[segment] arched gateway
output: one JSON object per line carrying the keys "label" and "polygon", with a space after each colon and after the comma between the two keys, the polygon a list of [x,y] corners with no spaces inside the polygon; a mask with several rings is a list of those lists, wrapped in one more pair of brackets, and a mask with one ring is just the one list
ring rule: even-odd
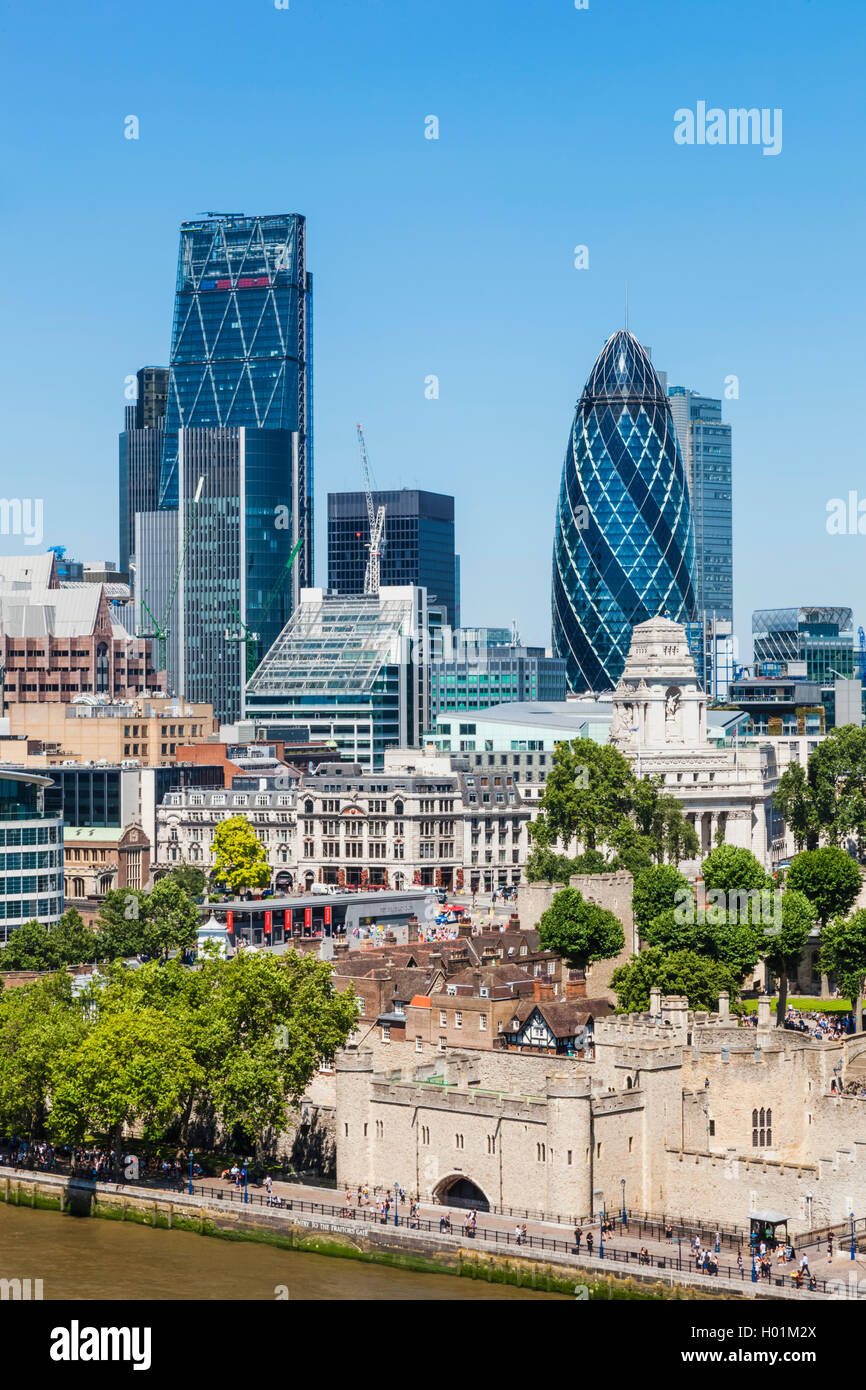
{"label": "arched gateway", "polygon": [[439,1204],[488,1211],[490,1207],[489,1201],[483,1192],[473,1181],[462,1174],[451,1174],[439,1182],[434,1190],[434,1197]]}

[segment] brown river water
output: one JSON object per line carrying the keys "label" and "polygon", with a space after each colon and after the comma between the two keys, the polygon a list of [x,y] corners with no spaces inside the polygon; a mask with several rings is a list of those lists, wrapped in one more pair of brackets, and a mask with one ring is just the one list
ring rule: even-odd
{"label": "brown river water", "polygon": [[228,1242],[196,1234],[0,1205],[0,1278],[42,1279],[44,1300],[274,1300],[279,1294],[292,1300],[495,1300],[558,1299],[562,1297],[445,1275],[411,1272],[320,1255],[278,1250],[254,1243]]}

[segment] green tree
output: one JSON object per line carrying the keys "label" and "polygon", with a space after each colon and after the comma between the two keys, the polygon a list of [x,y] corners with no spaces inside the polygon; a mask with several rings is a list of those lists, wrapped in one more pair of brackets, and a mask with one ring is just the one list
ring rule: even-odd
{"label": "green tree", "polygon": [[759,911],[728,912],[710,907],[706,909],[692,909],[687,920],[679,920],[676,909],[664,911],[649,924],[644,939],[649,947],[660,948],[667,954],[685,950],[723,965],[741,983],[744,975],[756,965],[762,952],[763,938]]}
{"label": "green tree", "polygon": [[115,889],[107,892],[99,910],[98,918],[101,952],[105,958],[111,960],[121,957],[131,957],[145,952],[144,929],[143,924],[146,896],[143,890]]}
{"label": "green tree", "polygon": [[588,964],[615,956],[623,949],[625,938],[621,923],[613,913],[585,900],[577,889],[565,888],[554,895],[551,905],[542,915],[538,923],[539,939],[542,948],[552,950],[566,959],[572,966],[585,969]]}
{"label": "green tree", "polygon": [[86,1025],[81,1006],[72,995],[72,979],[64,971],[23,987],[0,989],[0,1133],[26,1134],[30,1140],[42,1137],[56,1068],[60,1059],[76,1047],[84,1034]]}
{"label": "green tree", "polygon": [[768,967],[779,980],[779,990],[777,1002],[777,1026],[783,1026],[787,1005],[787,983],[789,973],[797,967],[817,919],[816,909],[804,894],[794,889],[790,889],[781,894],[780,923],[772,924],[773,930],[765,928],[766,949],[765,956]]}
{"label": "green tree", "polygon": [[196,944],[199,919],[195,905],[183,887],[174,879],[170,877],[158,881],[143,903],[141,934],[144,953],[152,957],[165,956],[172,949],[185,949]]}
{"label": "green tree", "polygon": [[617,996],[618,1012],[644,1012],[650,1007],[650,988],[658,986],[664,995],[686,996],[690,1008],[696,1010],[716,1009],[720,993],[727,990],[733,1002],[738,996],[738,982],[732,973],[721,963],[685,950],[668,953],[660,947],[649,947],[613,972],[611,986]]}
{"label": "green tree", "polygon": [[99,944],[97,935],[91,927],[85,924],[79,912],[74,908],[68,908],[54,927],[49,929],[57,942],[59,954],[63,963],[68,965],[81,964],[95,961],[99,951]]}
{"label": "green tree", "polygon": [[864,982],[866,975],[866,910],[860,909],[847,918],[837,917],[822,927],[819,961],[821,970],[826,973],[835,972],[841,989],[850,997],[855,1008],[856,1025],[859,1032],[862,1018]]}
{"label": "green tree", "polygon": [[860,890],[861,876],[857,864],[844,850],[833,845],[817,849],[804,851],[793,858],[785,879],[786,887],[803,893],[815,907],[822,926],[826,925],[831,917],[842,916],[850,910]]}
{"label": "green tree", "polygon": [[89,1133],[106,1134],[116,1154],[122,1151],[123,1130],[136,1125],[147,1140],[159,1140],[185,1110],[189,1096],[203,1075],[180,1025],[151,1009],[141,1008],[100,1018],[75,1048],[64,1053],[56,1072],[48,1127],[53,1136],[64,1142],[82,1141]]}
{"label": "green tree", "polygon": [[632,905],[634,920],[640,936],[644,937],[651,922],[662,912],[673,909],[684,900],[683,894],[691,896],[691,890],[688,880],[672,865],[655,865],[639,873],[634,880],[632,896]]}
{"label": "green tree", "polygon": [[806,771],[798,764],[793,764],[783,773],[773,800],[793,832],[798,848],[817,849],[822,840],[829,846],[841,846],[850,835],[855,839],[859,856],[863,857],[866,846],[866,730],[854,724],[832,730],[810,755]]}
{"label": "green tree", "polygon": [[0,952],[0,971],[21,971],[25,970],[40,971],[55,970],[61,964],[57,942],[46,926],[34,920],[22,924],[11,934],[9,940]]}
{"label": "green tree", "polygon": [[702,874],[706,889],[726,893],[754,890],[772,886],[772,881],[765,870],[749,850],[725,844],[716,847],[703,861]]}
{"label": "green tree", "polygon": [[158,881],[169,880],[179,885],[188,895],[192,901],[196,902],[202,898],[206,890],[207,884],[207,875],[201,867],[190,863],[181,863],[171,867],[168,871],[160,875]]}
{"label": "green tree", "polygon": [[257,887],[265,887],[270,883],[271,875],[266,852],[246,817],[238,815],[221,822],[215,831],[213,843],[214,864],[212,874],[214,880],[234,892]]}

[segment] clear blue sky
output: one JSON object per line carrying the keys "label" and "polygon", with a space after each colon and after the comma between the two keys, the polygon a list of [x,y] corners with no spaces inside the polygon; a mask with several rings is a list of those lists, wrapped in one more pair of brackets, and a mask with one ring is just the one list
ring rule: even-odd
{"label": "clear blue sky", "polygon": [[[747,640],[752,608],[801,602],[850,603],[860,617],[866,536],[828,536],[826,501],[866,487],[863,457],[865,8],[851,0],[599,0],[580,12],[567,0],[295,0],[279,11],[270,0],[150,0],[147,5],[13,1],[5,22],[3,233],[5,314],[2,341],[4,495],[45,497],[45,538],[86,559],[116,556],[116,438],[123,421],[123,379],[142,365],[167,362],[179,223],[206,210],[306,213],[309,265],[315,276],[315,438],[319,581],[326,575],[323,524],[326,491],[359,486],[354,421],[363,420],[378,485],[417,485],[456,494],[465,623],[519,623],[524,639],[548,642],[552,534],[560,471],[575,401],[603,340],[623,322],[624,282],[630,283],[630,325],[673,381],[719,396],[728,373],[740,377],[740,398],[725,407],[734,432],[735,590],[738,632]],[[675,109],[707,105],[783,108],[783,150],[774,158],[753,147],[678,147],[673,138]],[[574,245],[589,246],[589,270],[573,269]],[[139,116],[140,140],[124,139],[124,116]],[[426,375],[440,377],[440,399],[424,399]],[[424,118],[439,117],[440,140],[424,139]],[[21,552],[21,540],[0,536],[3,551]]]}

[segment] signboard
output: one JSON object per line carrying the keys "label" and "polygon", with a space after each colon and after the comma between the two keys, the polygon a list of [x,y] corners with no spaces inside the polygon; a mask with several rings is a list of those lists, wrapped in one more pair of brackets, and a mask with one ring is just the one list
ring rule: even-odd
{"label": "signboard", "polygon": [[304,910],[304,925],[305,929],[311,929],[312,925],[312,908],[307,906]]}
{"label": "signboard", "polygon": [[324,922],[326,926],[330,926],[332,922],[332,909],[330,905],[326,905],[324,909]]}
{"label": "signboard", "polygon": [[266,910],[265,914],[264,931],[267,936],[271,936],[272,924],[272,914],[270,910]]}
{"label": "signboard", "polygon": [[228,910],[226,918],[226,929],[229,936],[233,935],[233,912]]}

